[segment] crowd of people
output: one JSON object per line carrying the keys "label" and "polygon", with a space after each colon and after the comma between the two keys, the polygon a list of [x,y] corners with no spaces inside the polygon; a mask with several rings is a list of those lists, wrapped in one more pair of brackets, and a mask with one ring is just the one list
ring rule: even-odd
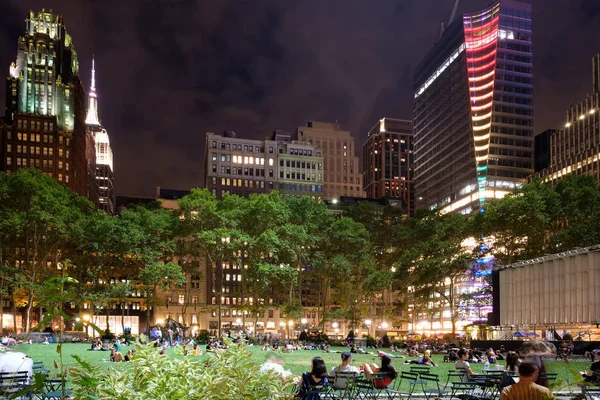
{"label": "crowd of people", "polygon": [[[497,350],[491,349],[486,350],[464,348],[432,349],[445,354],[444,361],[453,362],[457,371],[462,371],[461,380],[465,382],[472,381],[474,373],[471,367],[472,363],[484,363],[483,369],[495,369],[504,371],[504,378],[498,381],[501,392],[500,400],[542,399],[551,398],[544,360],[554,358],[558,351],[551,343],[539,341],[523,342],[517,351],[512,350],[508,351],[503,346]],[[415,364],[437,366],[431,357],[432,350],[409,346],[401,355],[393,355],[380,350],[375,353],[367,353],[381,358],[381,365],[374,363],[363,363],[358,367],[351,364],[353,353],[345,350],[341,354],[341,363],[332,368],[328,375],[323,357],[316,356],[312,360],[312,369],[296,378],[297,392],[296,396],[301,399],[316,386],[329,384],[336,389],[345,389],[349,376],[361,374],[366,379],[373,379],[373,386],[377,388],[387,388],[398,374],[392,364],[392,358],[418,357],[414,360],[406,360],[404,364]],[[600,349],[590,353],[592,360],[592,364],[589,370],[580,372],[584,384],[600,384]],[[284,369],[283,362],[276,358],[272,358],[263,365],[262,371],[272,370],[280,374],[283,381],[293,375]],[[328,377],[335,377],[334,382],[328,382]],[[319,399],[318,394],[310,398]]]}

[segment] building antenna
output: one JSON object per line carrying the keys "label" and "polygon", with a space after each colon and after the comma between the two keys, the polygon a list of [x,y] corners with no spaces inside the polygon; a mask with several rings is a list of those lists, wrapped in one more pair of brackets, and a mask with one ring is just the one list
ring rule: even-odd
{"label": "building antenna", "polygon": [[441,25],[440,34],[440,40],[442,36],[447,27],[452,23],[456,14],[460,1],[461,0],[455,0],[455,2],[453,8],[447,21],[442,21]]}

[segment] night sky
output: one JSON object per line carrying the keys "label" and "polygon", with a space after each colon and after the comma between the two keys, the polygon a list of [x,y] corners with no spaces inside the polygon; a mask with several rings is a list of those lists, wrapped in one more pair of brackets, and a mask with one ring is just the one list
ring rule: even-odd
{"label": "night sky", "polygon": [[[337,121],[352,132],[360,150],[370,128],[383,116],[412,119],[412,77],[415,67],[436,41],[440,23],[450,13],[454,0],[204,0],[0,0],[0,76],[7,76],[10,62],[15,61],[17,37],[24,34],[24,19],[28,10],[40,11],[43,6],[62,14],[79,56],[81,74],[85,87],[89,86],[92,53],[96,56],[97,82],[100,118],[109,133],[114,153],[117,194],[152,196],[156,187],[188,189],[202,184],[204,140],[206,131],[236,130],[238,137],[263,138],[275,129],[291,131],[308,120]],[[600,0],[533,0],[535,133],[563,125],[568,105],[579,101],[592,90],[591,57],[600,50]],[[458,13],[476,11],[487,6],[488,0],[462,0]],[[5,86],[0,84],[0,106],[3,111]]]}

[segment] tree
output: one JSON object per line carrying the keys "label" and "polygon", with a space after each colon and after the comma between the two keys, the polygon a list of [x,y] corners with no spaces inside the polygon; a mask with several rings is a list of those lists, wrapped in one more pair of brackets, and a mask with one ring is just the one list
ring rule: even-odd
{"label": "tree", "polygon": [[31,328],[31,313],[35,301],[36,285],[48,277],[56,274],[56,269],[62,260],[61,250],[70,240],[74,224],[93,208],[91,203],[39,171],[31,169],[21,169],[11,174],[0,173],[0,237],[3,248],[3,258],[8,259],[10,264],[20,267],[19,271],[25,279],[22,280],[26,298],[25,331]]}
{"label": "tree", "polygon": [[[458,282],[464,277],[465,273],[474,260],[473,254],[466,251],[461,244],[468,234],[468,221],[463,215],[454,214],[425,213],[420,215],[409,223],[412,238],[407,238],[407,247],[403,252],[399,262],[396,277],[396,282],[406,289],[411,289],[411,297],[415,303],[428,302],[436,295],[450,307],[453,336],[456,334],[457,311],[458,301],[455,289]],[[416,308],[412,309],[415,314]]]}
{"label": "tree", "polygon": [[[147,301],[147,321],[150,322],[150,309],[158,304],[157,294],[159,290],[164,292],[169,290],[173,287],[181,286],[185,284],[186,278],[182,271],[180,266],[171,262],[166,263],[156,262],[145,266],[139,271],[139,280],[143,285],[143,289],[145,293]],[[154,325],[156,322],[156,312],[154,315]]]}

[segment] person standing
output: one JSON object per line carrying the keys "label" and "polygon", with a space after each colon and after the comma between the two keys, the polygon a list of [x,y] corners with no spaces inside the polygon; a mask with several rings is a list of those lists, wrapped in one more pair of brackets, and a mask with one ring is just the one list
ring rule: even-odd
{"label": "person standing", "polygon": [[553,396],[549,389],[535,383],[539,376],[540,372],[539,368],[535,362],[531,361],[525,361],[520,364],[518,369],[520,377],[519,382],[518,382],[503,389],[500,396],[500,400],[545,400],[553,398]]}

